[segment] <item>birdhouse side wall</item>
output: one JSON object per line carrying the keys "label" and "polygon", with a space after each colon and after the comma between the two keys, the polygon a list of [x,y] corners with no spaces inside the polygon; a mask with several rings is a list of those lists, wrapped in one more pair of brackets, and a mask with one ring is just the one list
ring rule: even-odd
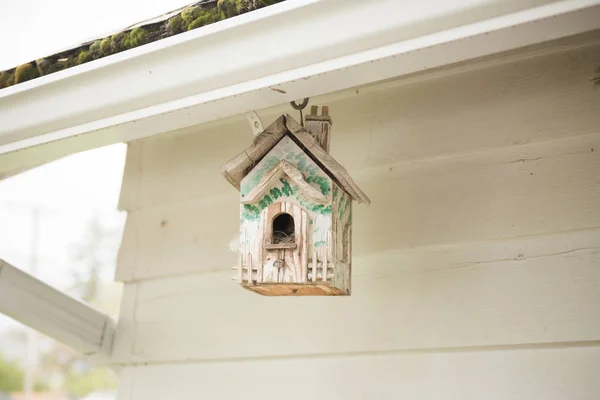
{"label": "birdhouse side wall", "polygon": [[332,247],[334,267],[334,276],[331,283],[336,287],[348,292],[350,291],[351,263],[352,221],[352,197],[334,183],[332,202],[332,229],[333,245]]}

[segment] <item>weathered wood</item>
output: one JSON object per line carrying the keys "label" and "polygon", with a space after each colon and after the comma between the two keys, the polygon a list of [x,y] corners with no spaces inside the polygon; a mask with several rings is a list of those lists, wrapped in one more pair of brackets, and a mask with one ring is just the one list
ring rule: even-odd
{"label": "weathered wood", "polygon": [[241,251],[237,254],[239,254],[238,259],[238,264],[236,268],[237,268],[238,272],[238,283],[241,284],[243,283],[243,254]]}
{"label": "weathered wood", "polygon": [[253,284],[253,266],[252,253],[248,253],[247,260],[247,284],[250,286],[254,285]]}
{"label": "weathered wood", "polygon": [[330,247],[330,242],[329,238],[330,236],[328,232],[327,237],[326,244],[323,252],[322,273],[322,278],[323,282],[327,282],[328,262],[328,254]]}
{"label": "weathered wood", "polygon": [[356,202],[370,204],[370,200],[355,183],[348,172],[331,156],[322,148],[313,136],[309,133],[288,114],[285,119],[286,127],[290,132],[326,169],[334,178],[344,190],[348,192]]}
{"label": "weathered wood", "polygon": [[328,106],[323,106],[322,111],[323,109],[322,115],[318,115],[318,106],[312,106],[310,114],[306,115],[304,119],[304,127],[316,140],[324,151],[329,153],[330,149],[331,135],[331,128],[332,122],[331,118],[328,114]]}
{"label": "weathered wood", "polygon": [[261,262],[259,262],[257,266],[257,275],[256,280],[257,284],[258,284],[262,283],[263,279],[263,263]]}
{"label": "weathered wood", "polygon": [[278,244],[267,243],[266,245],[265,243],[265,248],[269,250],[284,249],[290,249],[290,250],[298,248],[298,245],[295,243],[276,243]]}
{"label": "weathered wood", "polygon": [[259,162],[281,139],[287,133],[291,135],[302,144],[307,151],[318,160],[325,170],[335,178],[341,186],[345,190],[359,203],[370,203],[369,199],[354,182],[346,170],[332,157],[325,151],[313,136],[303,128],[290,116],[286,115],[279,118],[261,134],[255,138],[254,143],[247,149],[225,164],[221,169],[221,174],[235,187],[239,189],[241,182],[255,164]]}
{"label": "weathered wood", "polygon": [[263,133],[255,137],[252,145],[221,167],[221,173],[233,186],[239,189],[240,182],[251,168],[284,136],[287,131],[285,124],[285,116],[281,116],[268,127],[267,127]]}
{"label": "weathered wood", "polygon": [[339,296],[348,294],[342,290],[325,284],[305,284],[283,283],[274,284],[270,283],[268,284],[263,284],[258,286],[246,287],[248,289],[265,296]]}
{"label": "weathered wood", "polygon": [[316,249],[314,249],[312,255],[312,282],[316,282],[317,278],[317,253]]}
{"label": "weathered wood", "polygon": [[318,189],[308,183],[300,170],[286,160],[281,160],[275,167],[265,174],[261,181],[246,195],[242,195],[241,204],[251,204],[257,202],[271,189],[274,182],[278,183],[281,178],[289,179],[291,183],[297,185],[305,196],[316,203],[323,204],[329,201],[329,196],[325,195]]}
{"label": "weathered wood", "polygon": [[[335,274],[331,272],[329,272],[326,277],[328,281],[329,280],[332,280],[335,276]],[[318,273],[316,279],[317,277],[317,280],[321,279],[321,280],[325,281],[325,279],[323,279],[323,277],[321,273]]]}

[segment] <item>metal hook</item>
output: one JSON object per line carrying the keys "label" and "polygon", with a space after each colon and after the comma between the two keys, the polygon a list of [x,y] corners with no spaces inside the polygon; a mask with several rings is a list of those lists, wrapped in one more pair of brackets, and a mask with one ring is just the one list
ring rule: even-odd
{"label": "metal hook", "polygon": [[291,105],[293,109],[298,110],[300,113],[300,118],[301,126],[304,127],[304,122],[302,110],[308,105],[309,99],[310,98],[304,98],[303,102],[299,105],[294,101],[291,101],[290,104]]}

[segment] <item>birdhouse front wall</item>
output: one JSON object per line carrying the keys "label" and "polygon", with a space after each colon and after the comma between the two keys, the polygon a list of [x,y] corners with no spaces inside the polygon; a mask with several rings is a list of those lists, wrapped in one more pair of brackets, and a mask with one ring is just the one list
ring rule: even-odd
{"label": "birdhouse front wall", "polygon": [[[350,250],[337,243],[343,240],[338,234],[349,233],[350,198],[290,137],[284,137],[253,169],[241,182],[239,281],[246,286],[275,283],[282,284],[308,284],[329,285],[336,281],[336,264],[350,258],[342,252]],[[344,219],[340,226],[338,219],[340,215]]]}

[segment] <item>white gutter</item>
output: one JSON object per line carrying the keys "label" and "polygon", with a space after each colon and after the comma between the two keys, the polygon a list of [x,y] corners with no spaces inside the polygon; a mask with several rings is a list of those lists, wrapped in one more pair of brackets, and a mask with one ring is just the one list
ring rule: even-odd
{"label": "white gutter", "polygon": [[0,155],[0,171],[46,161],[61,155],[118,142],[128,141],[283,103],[305,97],[323,94],[585,32],[600,28],[600,0],[570,0],[556,1],[456,0],[408,2],[393,0],[289,0],[282,3],[180,35],[0,91]]}

